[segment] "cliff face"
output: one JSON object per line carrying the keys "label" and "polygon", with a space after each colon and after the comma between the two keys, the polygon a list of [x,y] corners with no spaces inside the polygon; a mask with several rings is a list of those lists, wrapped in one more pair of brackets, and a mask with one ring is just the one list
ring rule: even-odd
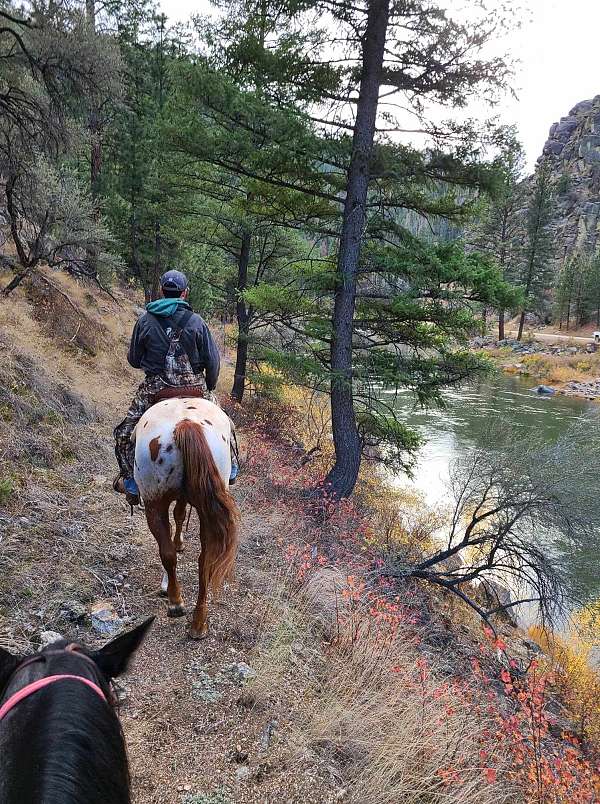
{"label": "cliff face", "polygon": [[555,222],[556,240],[556,258],[560,259],[576,251],[588,249],[595,253],[600,246],[600,94],[593,99],[580,102],[564,117],[550,128],[549,137],[544,147],[543,155],[550,163],[557,190]]}

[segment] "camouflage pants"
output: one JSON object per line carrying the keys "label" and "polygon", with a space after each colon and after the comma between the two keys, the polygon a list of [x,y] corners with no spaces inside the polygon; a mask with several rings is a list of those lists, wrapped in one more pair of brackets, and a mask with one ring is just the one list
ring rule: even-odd
{"label": "camouflage pants", "polygon": [[[163,388],[173,386],[167,383],[159,376],[152,376],[145,379],[140,385],[127,412],[125,419],[114,429],[115,445],[115,454],[123,477],[133,477],[133,470],[135,447],[131,440],[131,436],[139,420],[152,404],[154,395]],[[196,374],[186,373],[178,376],[178,386],[184,386],[195,385],[203,392],[203,396],[211,401],[216,402],[215,395],[207,391],[205,378],[203,374]]]}

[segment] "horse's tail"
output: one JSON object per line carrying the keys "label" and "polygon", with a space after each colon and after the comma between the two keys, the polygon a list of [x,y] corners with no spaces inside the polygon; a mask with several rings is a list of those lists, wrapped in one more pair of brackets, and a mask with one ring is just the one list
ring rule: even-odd
{"label": "horse's tail", "polygon": [[214,595],[231,575],[237,551],[238,537],[237,529],[239,516],[235,502],[222,480],[207,442],[201,425],[185,418],[176,425],[174,433],[174,440],[181,453],[183,464],[185,489],[188,500],[198,513],[201,531],[202,549],[205,554],[203,564],[205,589],[211,588]]}

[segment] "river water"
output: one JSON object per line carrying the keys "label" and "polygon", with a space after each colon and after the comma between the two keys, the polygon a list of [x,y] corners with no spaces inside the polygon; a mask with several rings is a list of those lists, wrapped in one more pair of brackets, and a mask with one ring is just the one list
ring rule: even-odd
{"label": "river water", "polygon": [[[395,484],[418,490],[430,506],[445,506],[449,501],[446,485],[451,461],[473,448],[494,448],[490,441],[490,426],[493,420],[500,419],[509,426],[527,433],[532,431],[553,442],[568,429],[576,419],[598,408],[583,400],[561,396],[549,397],[538,396],[532,389],[533,382],[514,377],[499,375],[482,382],[447,391],[445,395],[447,405],[444,409],[423,411],[415,407],[413,397],[407,392],[400,392],[394,401],[392,393],[387,401],[393,403],[402,421],[419,431],[424,440],[412,482],[405,477],[396,477]],[[597,572],[600,544],[590,544],[588,552],[589,561],[579,560],[573,570],[573,583],[592,599],[600,596],[600,578]]]}

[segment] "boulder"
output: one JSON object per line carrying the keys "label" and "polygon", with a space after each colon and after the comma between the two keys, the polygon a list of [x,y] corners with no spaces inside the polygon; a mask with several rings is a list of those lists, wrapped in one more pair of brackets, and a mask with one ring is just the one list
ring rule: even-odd
{"label": "boulder", "polygon": [[321,624],[326,634],[331,634],[335,632],[339,615],[347,609],[347,603],[342,593],[347,587],[347,576],[339,569],[335,567],[322,567],[314,572],[309,578],[302,591],[308,605]]}
{"label": "boulder", "polygon": [[543,384],[538,386],[535,390],[538,395],[551,396],[556,394],[556,389],[550,386],[544,385]]}
{"label": "boulder", "polygon": [[39,638],[39,643],[40,651],[52,644],[59,641],[64,640],[64,636],[55,631],[49,630],[40,633]]}

